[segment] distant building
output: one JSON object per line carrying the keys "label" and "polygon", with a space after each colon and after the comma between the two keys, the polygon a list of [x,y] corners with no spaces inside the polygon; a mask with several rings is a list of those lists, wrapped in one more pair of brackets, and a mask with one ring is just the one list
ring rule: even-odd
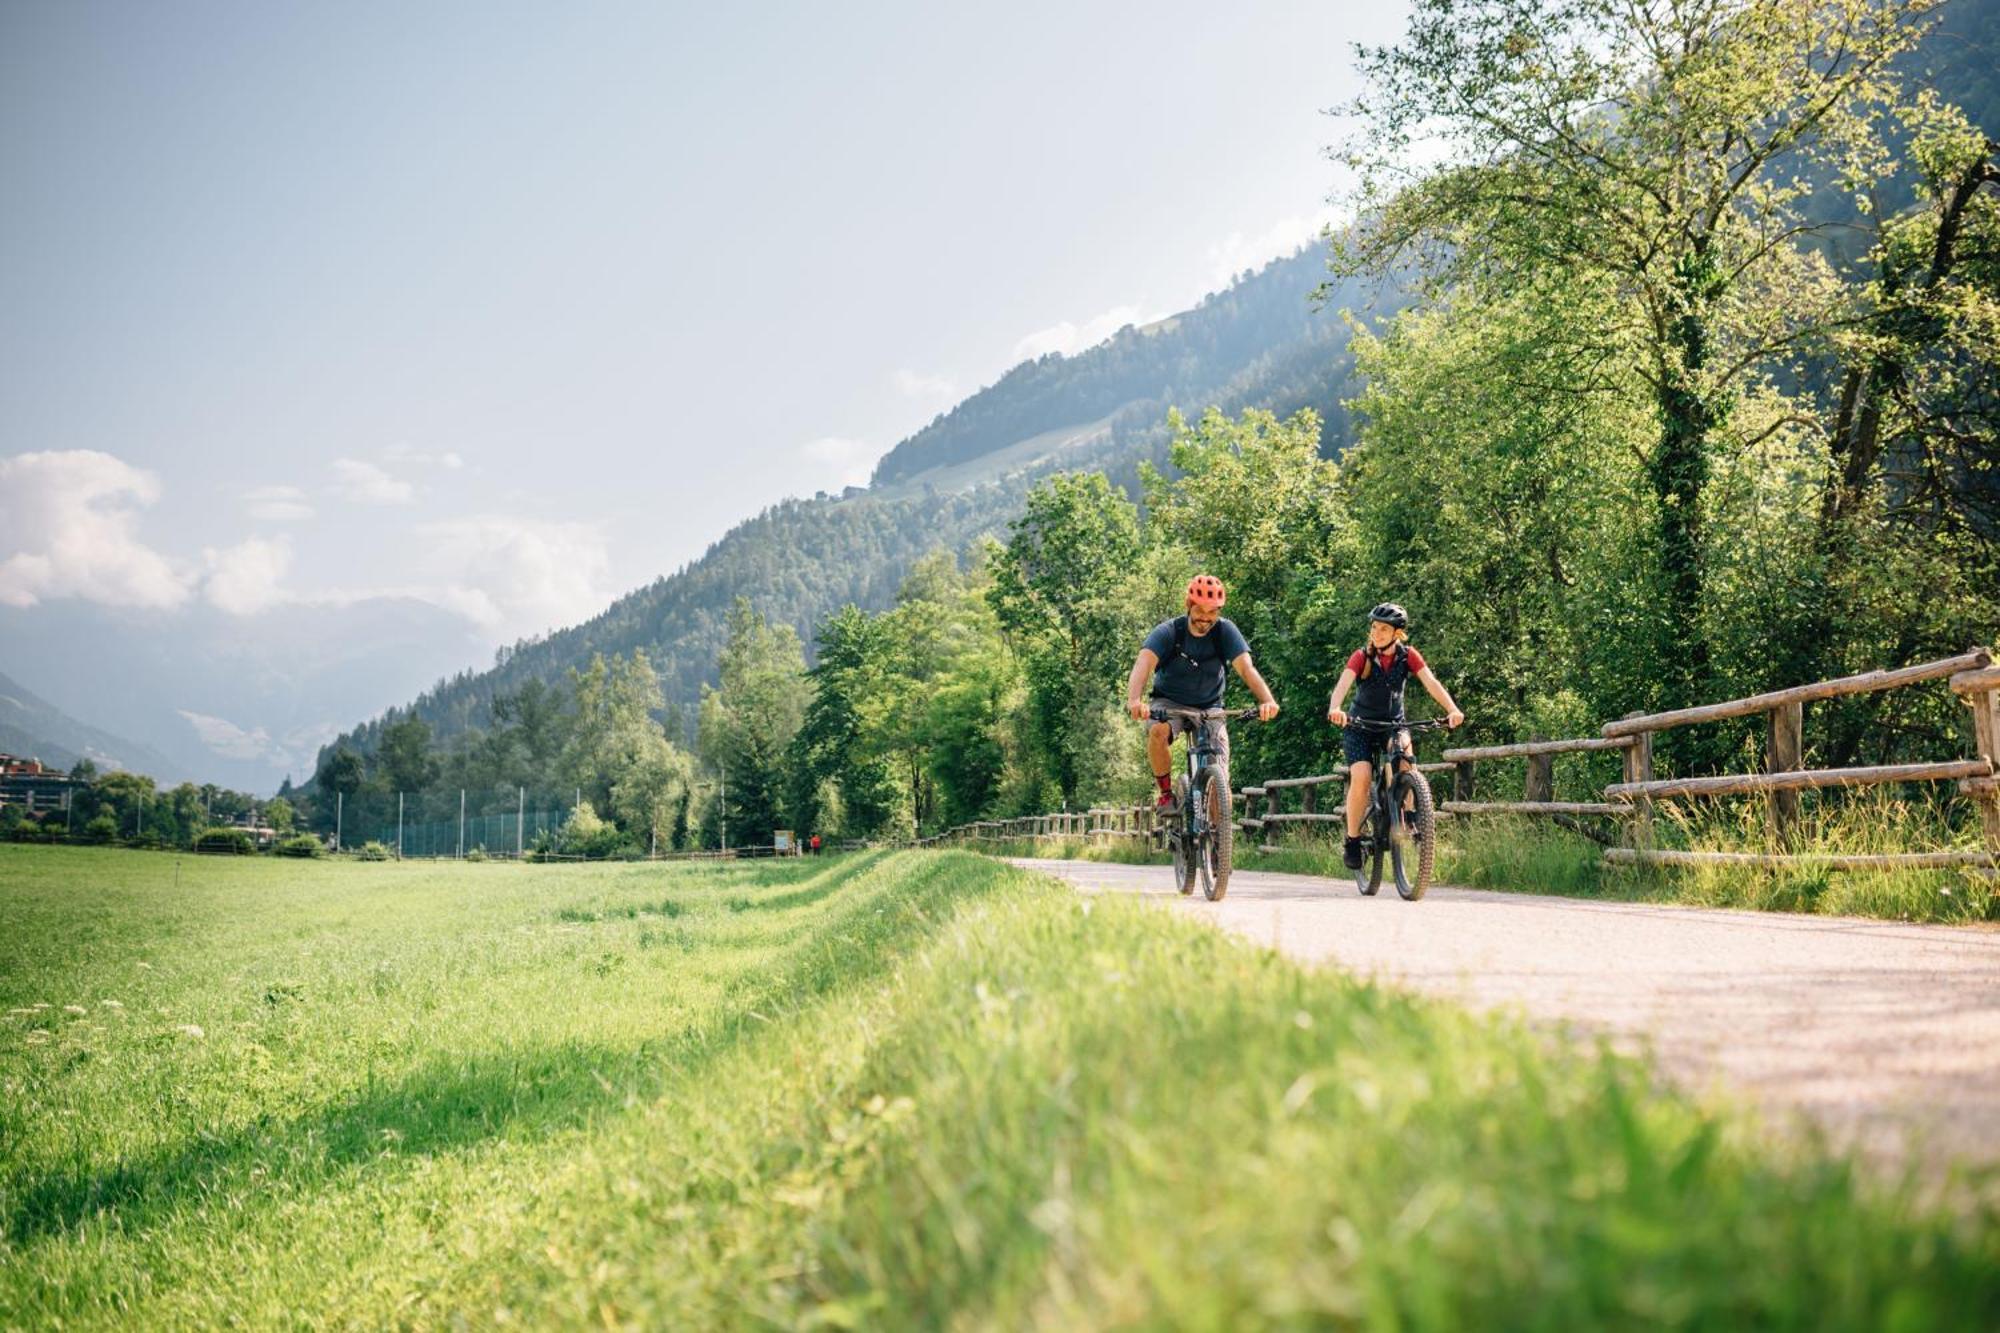
{"label": "distant building", "polygon": [[229,827],[243,830],[248,833],[260,848],[269,848],[279,836],[276,830],[267,824],[261,823],[254,815],[237,817],[229,821]]}
{"label": "distant building", "polygon": [[22,806],[30,814],[64,808],[70,792],[87,784],[64,773],[46,768],[37,759],[0,754],[0,805]]}

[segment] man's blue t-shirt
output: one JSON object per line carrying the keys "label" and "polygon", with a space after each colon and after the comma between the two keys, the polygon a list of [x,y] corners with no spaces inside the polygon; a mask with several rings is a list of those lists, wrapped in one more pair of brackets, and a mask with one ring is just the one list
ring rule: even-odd
{"label": "man's blue t-shirt", "polygon": [[1223,699],[1227,665],[1249,651],[1246,640],[1234,622],[1221,617],[1206,635],[1195,635],[1191,629],[1184,632],[1180,653],[1175,652],[1175,627],[1184,617],[1165,621],[1152,629],[1143,646],[1154,653],[1159,663],[1154,677],[1153,696],[1189,708],[1210,708],[1219,706]]}

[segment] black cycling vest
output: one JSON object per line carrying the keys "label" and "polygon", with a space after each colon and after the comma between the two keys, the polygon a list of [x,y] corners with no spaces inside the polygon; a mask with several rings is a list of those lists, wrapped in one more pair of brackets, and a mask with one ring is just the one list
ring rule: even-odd
{"label": "black cycling vest", "polygon": [[1373,664],[1366,677],[1358,677],[1353,712],[1355,716],[1374,721],[1400,721],[1404,719],[1404,688],[1411,675],[1406,644],[1397,643],[1390,664],[1385,668],[1373,649],[1364,650],[1365,660]]}

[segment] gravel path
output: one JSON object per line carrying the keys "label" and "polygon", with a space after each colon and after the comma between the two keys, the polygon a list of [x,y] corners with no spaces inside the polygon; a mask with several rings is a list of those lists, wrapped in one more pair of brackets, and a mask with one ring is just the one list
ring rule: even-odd
{"label": "gravel path", "polygon": [[1781,1115],[1802,1110],[1841,1142],[1881,1160],[2000,1162],[2000,930],[1594,901],[1434,887],[1418,904],[1401,901],[1388,883],[1377,898],[1362,899],[1350,884],[1307,876],[1238,870],[1220,904],[1174,894],[1166,867],[1020,859],[1016,864],[1058,875],[1088,891],[1126,891],[1202,917],[1308,962],[1331,961],[1353,972],[1488,1008],[1507,1008],[1613,1035],[1624,1047],[1649,1047],[1668,1076],[1701,1092],[1717,1085]]}

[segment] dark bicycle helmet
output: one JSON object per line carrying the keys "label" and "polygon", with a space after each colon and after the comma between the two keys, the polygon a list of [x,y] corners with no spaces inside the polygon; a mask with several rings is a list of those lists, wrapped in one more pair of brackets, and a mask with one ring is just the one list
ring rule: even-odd
{"label": "dark bicycle helmet", "polygon": [[1386,602],[1376,605],[1369,615],[1369,621],[1386,623],[1397,629],[1407,629],[1409,621],[1408,613],[1401,605],[1390,602]]}

